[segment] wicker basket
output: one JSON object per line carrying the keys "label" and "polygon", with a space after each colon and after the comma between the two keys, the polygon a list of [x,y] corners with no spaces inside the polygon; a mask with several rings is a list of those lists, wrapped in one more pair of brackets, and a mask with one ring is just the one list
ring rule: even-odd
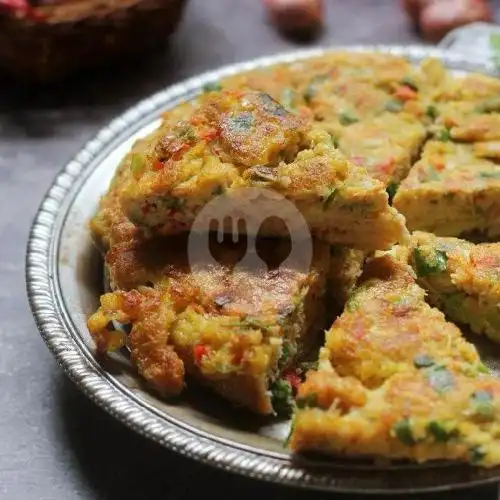
{"label": "wicker basket", "polygon": [[176,28],[183,12],[186,0],[81,0],[33,8],[30,12],[0,11],[0,68],[14,76],[28,82],[47,82],[59,80],[73,73],[152,49],[162,44]]}

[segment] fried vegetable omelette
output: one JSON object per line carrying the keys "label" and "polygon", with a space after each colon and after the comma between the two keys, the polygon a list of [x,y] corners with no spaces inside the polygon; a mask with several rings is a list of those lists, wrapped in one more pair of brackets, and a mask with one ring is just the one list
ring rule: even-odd
{"label": "fried vegetable omelette", "polygon": [[[499,381],[487,373],[475,348],[448,319],[499,341],[497,244],[477,244],[449,236],[493,240],[500,234],[498,197],[500,158],[500,80],[482,75],[453,76],[438,60],[428,59],[415,67],[402,57],[372,53],[329,53],[322,56],[246,72],[206,84],[203,94],[166,112],[160,128],[135,143],[120,165],[90,224],[92,235],[103,256],[112,292],[102,295],[99,308],[87,323],[101,353],[127,346],[139,374],[162,396],[178,395],[193,378],[235,404],[261,414],[295,412],[290,444],[295,452],[318,451],[349,456],[364,455],[418,461],[449,459],[485,466],[500,465]],[[298,260],[280,268],[290,249],[283,224],[265,224],[259,255],[268,268],[257,270],[238,265],[246,246],[225,241],[210,247],[217,262],[188,264],[186,246],[189,230],[205,204],[223,194],[234,197],[245,187],[268,188],[294,204],[305,218],[313,238],[313,259],[308,272]],[[301,360],[321,345],[318,366],[307,372]]]}
{"label": "fried vegetable omelette", "polygon": [[290,443],[294,451],[316,451],[351,456],[373,456],[410,459],[420,462],[435,459],[450,459],[488,466],[498,465],[500,458],[500,380],[488,374],[474,347],[465,340],[456,326],[446,321],[443,314],[425,303],[423,290],[416,284],[413,273],[407,264],[388,254],[374,257],[366,265],[362,276],[344,311],[327,333],[325,347],[321,350],[319,370],[308,372],[306,381],[299,387]]}
{"label": "fried vegetable omelette", "polygon": [[[287,110],[263,92],[227,90],[222,92],[211,92],[201,98],[199,104],[193,106],[181,122],[176,114],[171,117],[167,114],[163,124],[145,150],[132,152],[132,173],[119,195],[124,210],[131,221],[155,234],[169,235],[189,230],[205,204],[222,194],[234,199],[245,188],[251,187],[271,190],[292,201],[305,218],[313,236],[332,244],[341,244],[370,249],[389,248],[392,244],[406,241],[407,235],[403,218],[389,205],[384,185],[368,175],[366,171],[347,161],[334,145],[329,134]],[[286,236],[280,225],[267,228],[267,236]],[[254,208],[245,214],[247,218],[255,216],[257,228],[262,214]],[[247,227],[254,225],[247,220]]]}

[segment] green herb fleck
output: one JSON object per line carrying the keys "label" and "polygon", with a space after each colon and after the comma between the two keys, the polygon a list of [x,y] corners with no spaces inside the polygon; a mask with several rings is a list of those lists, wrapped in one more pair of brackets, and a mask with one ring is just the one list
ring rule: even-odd
{"label": "green herb fleck", "polygon": [[336,137],[331,134],[329,134],[331,143],[333,146],[337,147],[339,146],[339,142],[337,137]]}
{"label": "green herb fleck", "polygon": [[318,85],[328,79],[328,77],[324,75],[322,76],[317,76],[312,79],[306,89],[303,95],[304,99],[308,105],[310,103],[317,93],[318,89]]}
{"label": "green herb fleck", "polygon": [[349,112],[341,112],[339,115],[339,122],[343,125],[345,126],[350,125],[359,121],[359,119],[351,113]]}
{"label": "green herb fleck", "polygon": [[450,390],[454,386],[455,382],[454,378],[451,372],[446,369],[446,367],[434,365],[426,370],[426,375],[429,382],[433,389],[440,394],[444,393]]}
{"label": "green herb fleck", "polygon": [[484,390],[479,390],[472,393],[471,398],[472,406],[474,414],[484,419],[491,419],[494,415],[493,399],[492,395],[488,392]]}
{"label": "green herb fleck", "polygon": [[404,444],[410,446],[415,444],[415,440],[412,434],[409,418],[406,418],[394,424],[392,429],[398,439]]}
{"label": "green herb fleck", "polygon": [[304,396],[296,398],[296,404],[299,409],[308,408],[314,408],[318,406],[317,394],[315,393],[311,393]]}
{"label": "green herb fleck", "polygon": [[500,97],[494,97],[484,101],[476,106],[475,110],[480,113],[496,113],[500,112]]}
{"label": "green herb fleck", "polygon": [[394,99],[387,102],[385,106],[385,110],[393,113],[397,113],[403,110],[403,103],[400,101]]}
{"label": "green herb fleck", "polygon": [[496,69],[500,71],[500,34],[498,33],[494,33],[490,35],[490,48],[492,52],[492,62],[494,65]]}
{"label": "green herb fleck", "polygon": [[345,307],[348,312],[353,312],[358,308],[359,304],[359,299],[356,294],[352,294],[351,296],[346,303]]}
{"label": "green herb fleck", "polygon": [[400,83],[412,89],[413,90],[418,92],[418,87],[415,82],[411,77],[406,76],[404,77],[403,77]]}
{"label": "green herb fleck", "polygon": [[447,268],[447,255],[443,250],[434,249],[431,254],[423,252],[421,247],[416,247],[413,252],[413,256],[417,275],[419,277],[424,277],[444,272]]}
{"label": "green herb fleck", "polygon": [[483,450],[481,446],[474,446],[476,447],[472,447],[469,451],[469,459],[472,464],[477,464],[483,460],[486,455],[485,451]]}
{"label": "green herb fleck", "polygon": [[500,179],[500,171],[496,171],[498,172],[482,172],[478,175],[480,175],[480,177],[488,179]]}
{"label": "green herb fleck", "polygon": [[221,91],[222,89],[220,82],[216,81],[212,82],[210,82],[205,84],[203,87],[203,92],[207,93],[210,92]]}
{"label": "green herb fleck", "polygon": [[434,105],[428,105],[426,109],[426,115],[432,119],[434,119],[433,120],[437,118],[439,114],[436,106]]}
{"label": "green herb fleck", "polygon": [[296,96],[296,92],[292,89],[288,87],[283,90],[283,91],[281,95],[281,104],[286,108],[290,109],[294,109],[295,108],[294,103]]}
{"label": "green herb fleck", "polygon": [[439,130],[436,139],[442,142],[448,142],[452,140],[450,129],[446,128]]}
{"label": "green herb fleck", "polygon": [[258,320],[248,317],[246,317],[240,321],[240,325],[247,328],[251,328],[261,330],[265,332],[270,332],[270,327],[264,324]]}
{"label": "green herb fleck", "polygon": [[420,354],[416,356],[415,356],[413,360],[415,368],[427,368],[435,364],[434,359],[429,356],[425,354]]}
{"label": "green herb fleck", "polygon": [[239,114],[228,119],[229,128],[234,131],[239,133],[248,131],[252,127],[254,123],[254,119],[253,115],[249,112],[244,112]]}
{"label": "green herb fleck", "polygon": [[477,370],[479,373],[488,374],[489,374],[489,370],[487,366],[482,363],[479,363],[477,366]]}
{"label": "green herb fleck", "polygon": [[285,341],[284,341],[281,348],[281,353],[280,357],[278,361],[278,366],[281,370],[282,369],[287,366],[292,356],[293,352],[292,346],[291,346],[289,342]]}
{"label": "green herb fleck", "polygon": [[272,394],[272,405],[276,413],[280,415],[288,415],[291,413],[293,406],[293,395],[292,388],[289,382],[282,379],[278,379],[270,385],[270,390]]}
{"label": "green herb fleck", "polygon": [[332,203],[336,196],[337,196],[338,192],[337,188],[333,187],[328,190],[327,194],[323,196],[323,202],[322,200],[323,206],[323,210],[327,210],[330,204]]}
{"label": "green herb fleck", "polygon": [[192,127],[188,125],[184,125],[184,126],[179,127],[176,133],[177,136],[182,139],[186,141],[192,142],[196,142],[198,138],[194,132]]}
{"label": "green herb fleck", "polygon": [[428,432],[433,436],[436,442],[440,442],[445,443],[449,441],[449,440],[458,436],[458,431],[455,429],[448,431],[444,425],[444,424],[437,421],[431,421],[427,427]]}
{"label": "green herb fleck", "polygon": [[133,153],[131,157],[130,167],[132,174],[136,177],[141,176],[144,171],[145,167],[145,163],[144,158],[143,156],[137,153]]}
{"label": "green herb fleck", "polygon": [[388,194],[389,198],[389,202],[392,203],[393,200],[399,187],[399,184],[394,182],[390,182],[387,186],[386,190]]}

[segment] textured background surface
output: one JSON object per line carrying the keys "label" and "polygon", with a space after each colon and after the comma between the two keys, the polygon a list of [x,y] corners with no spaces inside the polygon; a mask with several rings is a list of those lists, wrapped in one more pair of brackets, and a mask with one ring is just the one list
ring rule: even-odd
{"label": "textured background surface", "polygon": [[[317,498],[321,496],[265,485],[222,473],[178,457],[134,434],[85,399],[58,368],[39,336],[29,311],[24,289],[24,252],[30,222],[43,195],[55,174],[83,143],[108,121],[139,99],[169,84],[204,70],[265,54],[292,49],[297,46],[283,39],[267,26],[259,0],[191,0],[182,26],[165,50],[145,63],[129,62],[124,69],[109,69],[66,84],[57,89],[28,92],[0,80],[0,462],[0,499],[45,500],[159,498],[197,500],[217,491],[222,498]],[[327,0],[329,25],[317,43],[323,44],[352,43],[414,43],[420,41],[409,29],[394,0]],[[427,497],[445,499],[498,498],[496,487],[490,487],[462,493]]]}

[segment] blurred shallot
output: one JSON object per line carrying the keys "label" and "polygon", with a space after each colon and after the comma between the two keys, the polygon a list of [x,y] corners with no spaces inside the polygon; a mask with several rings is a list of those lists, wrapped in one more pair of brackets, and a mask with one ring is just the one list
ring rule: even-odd
{"label": "blurred shallot", "polygon": [[318,30],[321,26],[323,21],[323,0],[264,0],[271,22],[283,32],[288,33],[312,34]]}
{"label": "blurred shallot", "polygon": [[493,19],[492,9],[485,0],[434,0],[424,7],[420,16],[420,31],[425,39],[431,41],[436,42],[442,39],[447,33],[456,28],[475,22],[491,22]]}

